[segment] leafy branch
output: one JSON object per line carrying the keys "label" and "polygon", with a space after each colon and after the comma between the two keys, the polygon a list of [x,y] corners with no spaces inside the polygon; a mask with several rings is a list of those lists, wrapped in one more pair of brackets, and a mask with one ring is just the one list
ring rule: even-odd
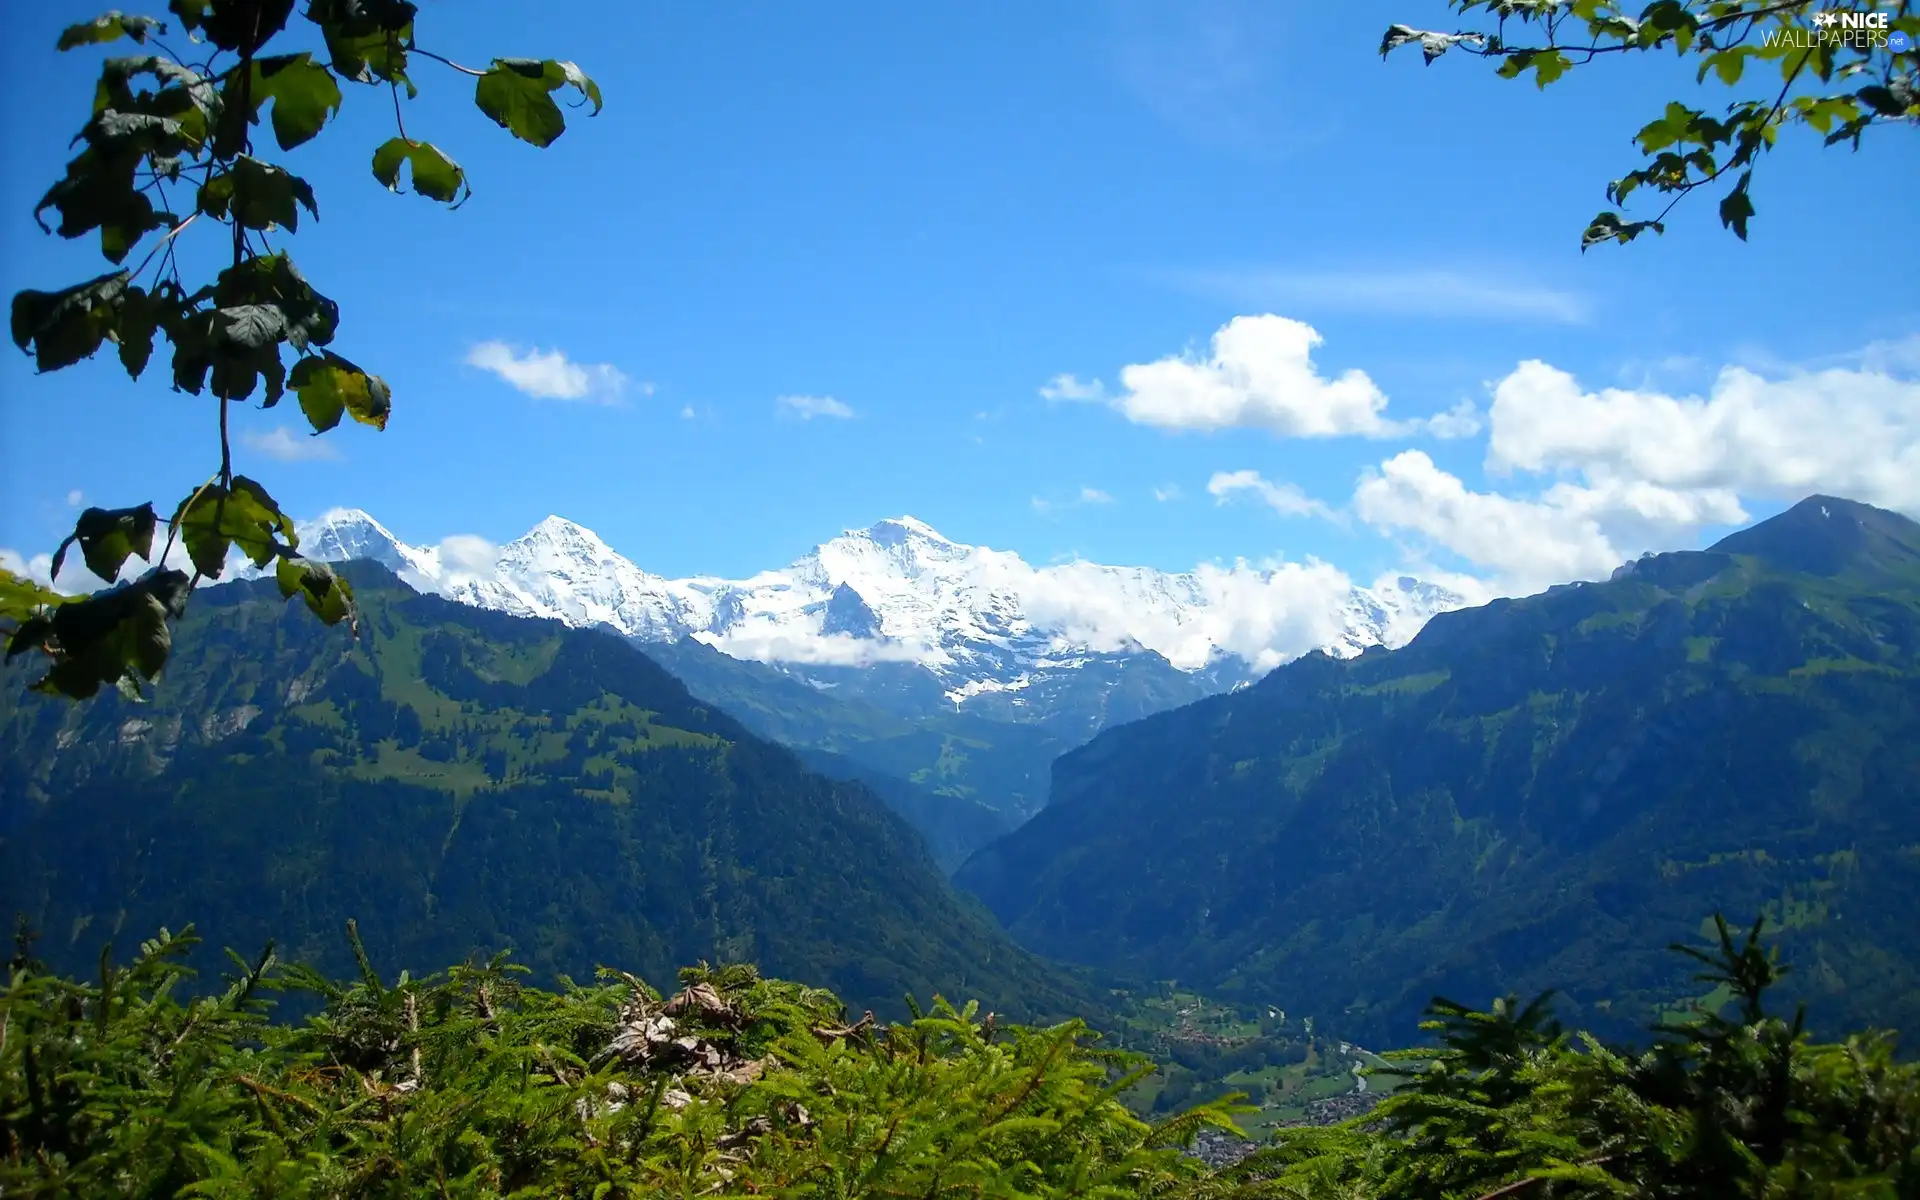
{"label": "leafy branch", "polygon": [[[12,297],[11,334],[42,373],[71,367],[111,343],[130,379],[142,378],[159,336],[170,345],[173,390],[214,396],[217,406],[218,470],[174,507],[160,556],[151,555],[158,518],[152,503],[124,509],[87,509],[53,561],[55,577],[75,543],[93,573],[117,587],[75,599],[0,570],[0,626],[8,659],[32,651],[49,661],[37,689],[82,699],[109,685],[135,699],[167,662],[173,622],[199,581],[220,578],[236,550],[329,624],[354,621],[350,588],[328,565],[302,556],[293,523],[263,485],[233,470],[230,405],[254,398],[271,409],[291,390],[316,437],[346,418],[383,430],[392,408],[386,380],[330,349],[340,322],[339,306],[308,283],[287,252],[267,245],[269,231],[297,232],[301,215],[320,217],[313,184],[258,152],[252,131],[266,118],[281,152],[316,138],[344,106],[343,83],[389,89],[401,134],[374,150],[375,180],[397,192],[400,167],[409,165],[414,192],[456,207],[472,194],[464,170],[437,146],[406,135],[399,90],[418,96],[408,65],[415,53],[476,79],[475,104],[514,137],[545,148],[566,130],[554,92],[570,85],[599,112],[600,88],[572,62],[498,58],[484,71],[462,66],[415,44],[416,5],[406,0],[310,0],[293,30],[294,0],[169,0],[170,14],[207,57],[189,63],[160,40],[170,27],[156,18],[112,12],[65,29],[56,43],[60,52],[127,41],[156,52],[105,59],[87,122],[73,143],[83,147],[34,208],[43,229],[69,239],[97,235],[101,255],[116,269],[145,243],[139,264],[51,291],[24,290]],[[189,285],[180,268],[179,238],[197,223],[226,224],[231,258],[212,280]],[[166,565],[176,541],[191,559],[191,575]],[[121,578],[133,556],[152,564],[135,578]],[[305,49],[289,45],[300,31],[314,40]]]}
{"label": "leafy branch", "polygon": [[[1721,223],[1744,241],[1755,210],[1750,185],[1760,154],[1773,148],[1784,125],[1797,122],[1814,130],[1830,146],[1849,141],[1857,150],[1866,129],[1895,123],[1920,124],[1920,78],[1911,44],[1920,37],[1920,20],[1907,0],[1877,10],[1872,28],[1855,33],[1836,31],[1814,19],[1830,6],[1811,0],[1655,0],[1634,16],[1614,0],[1450,0],[1456,13],[1491,17],[1492,28],[1439,33],[1397,24],[1387,30],[1380,47],[1383,58],[1402,46],[1418,45],[1428,65],[1452,50],[1500,61],[1499,76],[1514,79],[1530,71],[1542,90],[1571,70],[1609,55],[1666,49],[1698,59],[1696,84],[1712,76],[1725,87],[1738,86],[1750,65],[1777,63],[1783,82],[1773,100],[1747,99],[1730,103],[1723,118],[1676,100],[1633,137],[1647,162],[1607,185],[1607,200],[1619,208],[1640,188],[1669,196],[1653,218],[1630,221],[1611,208],[1594,216],[1582,235],[1582,249],[1605,242],[1627,243],[1646,232],[1664,233],[1667,217],[1686,195],[1731,175],[1735,180],[1718,205]],[[1909,41],[1905,54],[1894,53],[1892,39],[1902,33]],[[1847,87],[1828,91],[1837,80]]]}

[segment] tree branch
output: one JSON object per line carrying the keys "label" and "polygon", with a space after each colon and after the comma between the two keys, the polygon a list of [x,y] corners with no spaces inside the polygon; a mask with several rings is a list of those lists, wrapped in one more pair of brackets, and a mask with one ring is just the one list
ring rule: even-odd
{"label": "tree branch", "polygon": [[477,78],[485,76],[488,72],[464,66],[442,56],[410,43],[407,48],[409,52],[416,53],[441,63],[457,71]]}

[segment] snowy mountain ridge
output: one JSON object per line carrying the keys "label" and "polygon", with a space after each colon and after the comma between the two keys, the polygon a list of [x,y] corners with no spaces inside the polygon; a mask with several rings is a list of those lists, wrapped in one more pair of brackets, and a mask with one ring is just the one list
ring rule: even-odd
{"label": "snowy mountain ridge", "polygon": [[1434,614],[1467,603],[1452,591],[1403,575],[1361,588],[1327,564],[1203,566],[1179,573],[1077,562],[1035,568],[1013,553],[958,543],[912,517],[890,518],[826,541],[790,565],[740,580],[701,576],[674,580],[646,572],[579,524],[551,515],[520,538],[496,548],[478,538],[456,537],[430,547],[408,546],[366,512],[339,508],[299,527],[303,552],[330,562],[366,557],[385,564],[415,589],[506,613],[555,618],[576,626],[608,626],[641,642],[697,638],[733,656],[778,664],[850,667],[892,662],[918,665],[934,675],[956,706],[978,696],[1021,691],[1037,678],[1071,671],[1095,659],[1155,653],[1183,672],[1225,668],[1223,687],[1316,648],[1347,657],[1375,644],[1402,645]]}

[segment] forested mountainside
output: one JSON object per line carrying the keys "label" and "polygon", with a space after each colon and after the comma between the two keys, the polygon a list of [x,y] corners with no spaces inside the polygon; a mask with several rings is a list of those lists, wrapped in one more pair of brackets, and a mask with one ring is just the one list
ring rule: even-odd
{"label": "forested mountainside", "polygon": [[1031,949],[1293,1010],[1320,1011],[1363,1040],[1402,1030],[1435,992],[1475,1000],[1510,989],[1564,988],[1569,1013],[1606,1030],[1633,1031],[1687,984],[1685,970],[1657,947],[1693,938],[1710,912],[1769,914],[1798,969],[1788,986],[1835,1024],[1920,1028],[1920,1021],[1920,709],[1920,526],[1889,511],[1817,496],[1706,551],[1644,557],[1605,581],[1437,616],[1409,646],[1342,661],[1317,653],[1281,668],[1253,687],[1110,731],[1056,763],[1052,805],[1019,830],[979,853],[958,873]]}
{"label": "forested mountainside", "polygon": [[202,589],[181,625],[165,678],[146,705],[107,695],[83,706],[27,692],[28,665],[10,667],[0,705],[0,907],[26,914],[47,934],[41,950],[57,964],[90,963],[108,940],[125,947],[156,928],[195,920],[212,943],[246,948],[277,936],[286,954],[342,967],[344,921],[353,917],[381,961],[453,961],[477,948],[509,949],[544,976],[620,961],[655,977],[696,960],[740,960],[838,992],[857,1005],[897,1014],[904,993],[974,996],[1010,1015],[1088,1011],[1079,985],[1017,948],[974,901],[951,892],[919,837],[863,785],[828,780],[691,694],[665,670],[616,635],[495,613],[412,592],[379,566],[350,567],[361,606],[358,640],[285,606],[269,582]]}
{"label": "forested mountainside", "polygon": [[644,644],[641,650],[681,679],[695,696],[724,710],[760,736],[814,756],[814,762],[844,760],[832,777],[898,780],[909,788],[888,785],[877,790],[955,864],[973,850],[1014,827],[1044,804],[1053,759],[1076,744],[1041,725],[1000,722],[954,711],[907,716],[854,696],[823,689],[772,665],[736,659],[696,640]]}

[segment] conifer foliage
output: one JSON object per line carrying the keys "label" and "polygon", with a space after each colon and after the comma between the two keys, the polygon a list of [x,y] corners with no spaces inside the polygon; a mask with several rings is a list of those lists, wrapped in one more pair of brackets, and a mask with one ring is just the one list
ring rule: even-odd
{"label": "conifer foliage", "polygon": [[[0,1196],[404,1197],[595,1197],[752,1195],[985,1197],[1120,1196],[1169,1193],[1204,1170],[1176,1147],[1204,1123],[1229,1124],[1226,1107],[1211,1105],[1153,1127],[1134,1117],[1116,1097],[1150,1068],[1132,1056],[1100,1049],[1083,1023],[1024,1029],[942,1001],[910,1021],[882,1028],[870,1014],[851,1022],[831,993],[763,978],[747,966],[689,968],[670,999],[617,970],[550,992],[526,986],[504,955],[428,978],[382,980],[351,932],[361,975],[344,983],[277,962],[271,948],[214,995],[184,999],[193,932],[161,933],[123,968],[103,957],[98,981],[82,982],[45,973],[22,938],[0,1006]],[[267,1020],[276,996],[314,1010],[297,1024]]]}
{"label": "conifer foliage", "polygon": [[1423,1027],[1438,1038],[1439,1048],[1394,1052],[1401,1065],[1380,1070],[1405,1082],[1369,1115],[1335,1129],[1284,1131],[1276,1145],[1247,1159],[1210,1186],[1220,1195],[1313,1197],[1362,1196],[1377,1200],[1600,1199],[1848,1197],[1920,1197],[1920,1069],[1897,1061],[1887,1034],[1855,1034],[1839,1044],[1812,1044],[1803,1031],[1803,1012],[1786,1019],[1767,1010],[1766,993],[1786,970],[1763,944],[1762,922],[1740,937],[1717,917],[1718,944],[1710,950],[1675,946],[1704,966],[1698,977],[1715,999],[1656,1026],[1652,1045],[1636,1052],[1567,1033],[1549,1014],[1550,995],[1525,1004],[1510,995],[1483,1012],[1437,998]]}
{"label": "conifer foliage", "polygon": [[[1426,1027],[1438,1045],[1392,1054],[1400,1087],[1368,1115],[1334,1128],[1281,1130],[1272,1146],[1219,1171],[1179,1152],[1205,1126],[1231,1127],[1232,1096],[1149,1126],[1117,1099],[1151,1066],[1101,1046],[1082,1022],[1026,1029],[942,1001],[891,1027],[849,1017],[834,995],[735,966],[687,968],[670,998],[619,970],[551,992],[529,987],[504,955],[425,978],[382,979],[348,926],[359,977],[339,982],[265,954],[238,958],[226,988],[190,998],[184,957],[197,938],[160,932],[124,967],[103,956],[97,981],[66,980],[42,969],[21,937],[0,1002],[0,1196],[415,1197],[779,1196],[1333,1198],[1452,1200],[1456,1198],[1909,1197],[1920,1195],[1920,1074],[1879,1034],[1818,1046],[1765,1002],[1781,971],[1756,924],[1742,939],[1720,921],[1718,947],[1692,953],[1722,1004],[1661,1025],[1651,1046],[1633,1052],[1567,1033],[1549,1014],[1550,998],[1500,1000],[1484,1011],[1437,999]],[[268,1021],[274,999],[306,1011],[299,1021]]]}

